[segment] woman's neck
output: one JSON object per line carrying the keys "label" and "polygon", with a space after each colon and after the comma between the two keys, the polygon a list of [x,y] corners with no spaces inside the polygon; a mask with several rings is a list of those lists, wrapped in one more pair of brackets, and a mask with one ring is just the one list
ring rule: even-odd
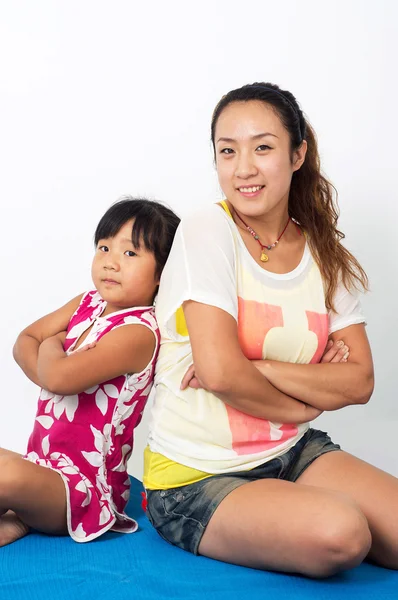
{"label": "woman's neck", "polygon": [[247,216],[237,210],[229,203],[228,204],[232,215],[237,226],[246,232],[248,225],[259,237],[260,242],[264,244],[272,244],[277,240],[288,223],[289,217],[287,207],[283,210],[268,213],[260,216]]}

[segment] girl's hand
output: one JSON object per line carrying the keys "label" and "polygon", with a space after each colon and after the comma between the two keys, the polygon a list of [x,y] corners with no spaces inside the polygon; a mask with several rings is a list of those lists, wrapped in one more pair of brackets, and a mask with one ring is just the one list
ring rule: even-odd
{"label": "girl's hand", "polygon": [[323,355],[319,363],[334,363],[347,362],[349,355],[349,347],[345,345],[343,341],[339,340],[334,342],[330,339],[327,344]]}
{"label": "girl's hand", "polygon": [[77,353],[84,352],[91,349],[96,347],[96,342],[93,342],[89,343],[84,345],[84,344],[75,350],[71,352],[71,354],[75,354]]}
{"label": "girl's hand", "polygon": [[192,364],[187,371],[184,376],[181,383],[180,388],[181,390],[185,390],[188,386],[194,389],[204,389],[204,387],[201,383],[199,379],[197,377],[195,373],[195,368],[193,364]]}

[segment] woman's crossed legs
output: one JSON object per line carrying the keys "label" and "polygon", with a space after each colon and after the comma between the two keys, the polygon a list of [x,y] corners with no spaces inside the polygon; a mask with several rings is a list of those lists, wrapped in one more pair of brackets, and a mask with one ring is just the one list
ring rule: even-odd
{"label": "woman's crossed legs", "polygon": [[200,542],[198,553],[223,561],[261,569],[299,573],[313,577],[326,577],[345,569],[358,565],[367,557],[382,566],[398,570],[398,479],[342,451],[334,451],[320,456],[300,475],[295,483],[274,479],[258,480],[242,485],[227,495],[215,511],[206,528]]}

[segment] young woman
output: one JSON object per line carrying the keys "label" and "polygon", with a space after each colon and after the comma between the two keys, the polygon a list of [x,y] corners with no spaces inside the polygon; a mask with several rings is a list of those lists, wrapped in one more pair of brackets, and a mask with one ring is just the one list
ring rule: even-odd
{"label": "young woman", "polygon": [[156,393],[145,470],[149,518],[162,537],[181,548],[213,558],[255,568],[299,573],[312,577],[325,577],[359,564],[365,557],[393,570],[398,567],[398,479],[342,451],[326,434],[308,426],[322,412],[368,402],[373,390],[373,365],[356,288],[366,288],[366,275],[354,257],[342,246],[331,185],[321,174],[315,135],[292,94],[269,83],[255,83],[227,93],[216,107],[212,122],[212,138],[219,181],[227,200],[182,221],[162,277],[156,311],[162,340],[155,381]]}

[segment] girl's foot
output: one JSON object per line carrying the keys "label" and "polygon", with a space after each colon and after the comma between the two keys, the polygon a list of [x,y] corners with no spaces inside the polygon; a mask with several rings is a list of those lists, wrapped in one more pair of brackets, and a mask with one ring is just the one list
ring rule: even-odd
{"label": "girl's foot", "polygon": [[7,545],[25,536],[29,531],[29,527],[20,520],[14,512],[9,511],[0,517],[0,547]]}

